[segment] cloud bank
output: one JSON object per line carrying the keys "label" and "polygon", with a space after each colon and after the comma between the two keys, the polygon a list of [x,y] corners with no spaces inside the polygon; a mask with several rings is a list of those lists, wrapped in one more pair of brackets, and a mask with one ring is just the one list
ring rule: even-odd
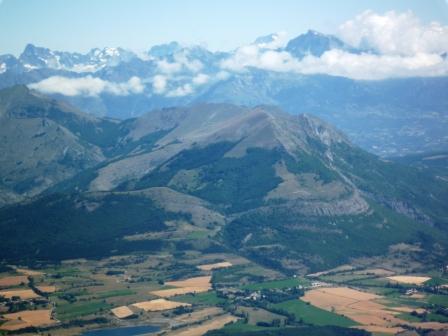
{"label": "cloud bank", "polygon": [[[153,84],[154,92],[157,94],[162,94],[168,97],[181,97],[189,95],[194,93],[195,89],[206,84],[211,80],[217,80],[208,75],[203,73],[200,73],[195,76],[191,78],[183,76],[178,78],[174,77],[172,78],[168,78],[163,76],[157,75],[154,77]],[[161,81],[162,81],[163,85],[163,90],[156,90],[155,83]],[[171,86],[170,90],[167,90],[168,86]],[[163,77],[163,81],[161,78],[159,77]]]}
{"label": "cloud bank", "polygon": [[365,11],[352,20],[347,21],[339,27],[339,33],[341,38],[346,42],[356,47],[366,48],[370,48],[381,54],[388,55],[413,56],[417,54],[440,54],[446,52],[448,48],[448,26],[443,26],[437,22],[432,22],[426,25],[422,24],[420,20],[411,12],[397,13],[393,11],[387,12],[382,16],[372,11]]}
{"label": "cloud bank", "polygon": [[439,76],[448,75],[448,63],[442,56],[435,54],[418,54],[413,56],[403,57],[397,55],[353,54],[339,50],[330,50],[325,53],[319,58],[310,56],[306,57],[300,62],[297,65],[296,71],[304,74],[326,74],[364,80],[377,80],[389,78],[397,78],[423,76]]}
{"label": "cloud bank", "polygon": [[170,61],[163,59],[157,61],[157,67],[160,72],[164,74],[170,75],[178,73],[182,71],[189,71],[195,73],[199,72],[203,67],[202,61],[195,59],[190,59],[188,50],[182,50],[182,51],[175,53],[172,61]]}
{"label": "cloud bank", "polygon": [[174,54],[170,60],[166,59],[156,59],[157,74],[152,78],[152,84],[153,92],[158,95],[163,95],[167,97],[182,97],[194,93],[195,86],[196,87],[204,85],[211,79],[210,75],[200,72],[204,68],[204,64],[199,59],[195,59],[191,54],[190,50],[186,49],[182,49]]}
{"label": "cloud bank", "polygon": [[53,76],[36,83],[29,84],[29,88],[34,89],[47,94],[59,94],[67,96],[90,96],[94,97],[99,95],[105,93],[121,96],[125,96],[131,94],[138,94],[144,92],[144,86],[141,80],[137,77],[130,78],[127,82],[119,83],[110,82],[102,79],[89,76],[79,78],[71,78],[59,76]]}
{"label": "cloud bank", "polygon": [[221,69],[240,73],[250,67],[271,71],[307,74],[325,74],[358,79],[373,80],[389,78],[423,76],[448,76],[448,61],[445,53],[448,51],[448,27],[435,22],[425,25],[411,12],[400,13],[388,12],[383,15],[367,11],[342,24],[339,29],[339,35],[345,42],[363,50],[367,52],[357,54],[335,49],[327,51],[320,58],[310,55],[298,60],[286,51],[272,50],[267,50],[259,44],[253,44],[241,47],[229,58],[221,62]]}

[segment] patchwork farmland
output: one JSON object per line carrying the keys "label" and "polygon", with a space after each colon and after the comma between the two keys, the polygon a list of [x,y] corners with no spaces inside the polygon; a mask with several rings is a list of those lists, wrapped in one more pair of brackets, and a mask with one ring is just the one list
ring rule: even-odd
{"label": "patchwork farmland", "polygon": [[[447,328],[448,319],[443,313],[448,307],[447,278],[433,270],[426,274],[403,274],[401,269],[355,266],[346,266],[306,276],[285,276],[280,273],[231,254],[182,255],[183,268],[178,259],[166,253],[155,256],[132,255],[107,258],[99,261],[75,260],[37,270],[24,270],[20,266],[0,275],[0,294],[8,305],[2,306],[0,331],[11,333],[29,328],[33,330],[48,330],[54,335],[70,335],[97,328],[139,325],[155,325],[168,335],[238,335],[250,332],[304,328],[328,332],[341,329],[354,335],[370,332],[374,335],[392,335],[408,329],[442,330]],[[20,303],[21,311],[12,313],[8,309],[13,302]]]}

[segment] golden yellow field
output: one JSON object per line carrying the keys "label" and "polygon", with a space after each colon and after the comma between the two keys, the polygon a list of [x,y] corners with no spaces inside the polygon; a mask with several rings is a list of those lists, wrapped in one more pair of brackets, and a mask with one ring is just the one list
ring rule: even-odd
{"label": "golden yellow field", "polygon": [[39,297],[33,290],[29,289],[21,289],[19,290],[10,290],[0,291],[0,296],[2,296],[9,299],[15,296],[19,297],[22,299],[30,299]]}
{"label": "golden yellow field", "polygon": [[232,266],[232,263],[228,262],[221,262],[212,264],[207,264],[196,266],[200,269],[204,271],[210,271],[216,269],[230,267]]}
{"label": "golden yellow field", "polygon": [[54,293],[56,291],[56,287],[54,286],[37,286],[37,288],[41,291],[45,293]]}
{"label": "golden yellow field", "polygon": [[176,287],[176,288],[158,290],[149,292],[152,294],[157,296],[166,298],[169,297],[191,293],[198,293],[205,292],[211,289],[211,276],[203,276],[199,277],[196,277],[178,281],[165,282],[166,285]]}
{"label": "golden yellow field", "polygon": [[145,301],[132,304],[134,307],[145,310],[146,311],[161,311],[168,310],[183,306],[191,306],[191,304],[179,302],[171,301],[163,299],[154,299],[156,300]]}
{"label": "golden yellow field", "polygon": [[431,279],[430,277],[422,276],[391,276],[386,278],[396,282],[408,284],[413,284],[418,285],[422,284],[427,281]]}
{"label": "golden yellow field", "polygon": [[1,326],[2,331],[3,330],[13,331],[17,330],[32,326],[42,326],[54,324],[58,322],[58,321],[51,319],[51,310],[29,310],[16,313],[6,314],[2,316],[8,321]]}
{"label": "golden yellow field", "polygon": [[376,301],[382,298],[380,296],[345,287],[331,287],[329,288],[320,288],[311,290],[306,292],[302,300],[310,303],[313,305],[328,311],[334,311],[339,314],[344,315],[362,325],[363,330],[367,325],[369,331],[382,332],[387,332],[391,333],[397,331],[395,326],[399,324],[409,324],[405,321],[394,317],[401,312],[392,309]]}
{"label": "golden yellow field", "polygon": [[23,283],[24,284],[28,283],[28,278],[25,276],[9,276],[0,279],[0,287],[6,287],[15,286],[19,285]]}
{"label": "golden yellow field", "polygon": [[202,276],[200,277],[195,277],[183,280],[166,282],[165,284],[169,286],[180,287],[211,287],[211,276]]}
{"label": "golden yellow field", "polygon": [[208,287],[184,287],[180,288],[176,288],[160,290],[152,291],[150,293],[157,296],[165,298],[172,297],[172,296],[188,294],[195,293],[207,292],[210,288]]}
{"label": "golden yellow field", "polygon": [[21,268],[16,268],[16,271],[19,273],[21,273],[27,276],[39,276],[44,274],[43,272],[37,271]]}
{"label": "golden yellow field", "polygon": [[399,325],[409,325],[415,327],[430,329],[448,329],[448,324],[432,322],[416,323],[409,322],[396,317],[396,316],[404,312],[409,313],[413,311],[420,313],[425,313],[424,309],[405,306],[393,307],[389,307],[381,303],[385,301],[384,297],[350,288],[344,287],[331,287],[327,288],[320,288],[311,290],[306,292],[302,300],[308,302],[313,305],[328,311],[333,311],[339,314],[344,315],[361,325],[356,327],[375,333],[389,333],[394,334],[403,330]]}
{"label": "golden yellow field", "polygon": [[208,332],[208,331],[213,330],[219,329],[223,327],[227,324],[234,321],[238,320],[238,318],[229,314],[225,314],[214,318],[201,324],[188,327],[166,334],[172,336],[201,336]]}
{"label": "golden yellow field", "polygon": [[129,317],[133,315],[134,315],[134,313],[129,307],[125,306],[121,306],[113,309],[111,309],[111,311],[116,317],[121,319]]}
{"label": "golden yellow field", "polygon": [[375,334],[377,333],[380,334],[392,334],[394,335],[403,331],[404,331],[404,329],[400,327],[383,327],[375,325],[368,325],[364,326],[356,326],[353,328],[362,329],[368,331]]}

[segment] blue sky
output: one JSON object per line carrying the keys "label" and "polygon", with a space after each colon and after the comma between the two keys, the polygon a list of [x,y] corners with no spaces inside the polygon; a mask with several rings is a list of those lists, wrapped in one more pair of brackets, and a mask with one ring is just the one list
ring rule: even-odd
{"label": "blue sky", "polygon": [[196,0],[76,0],[0,0],[0,54],[9,53],[18,55],[28,42],[53,49],[84,52],[94,47],[119,46],[139,51],[146,50],[152,45],[175,40],[190,44],[202,44],[214,50],[228,50],[249,42],[261,35],[284,30],[291,38],[311,28],[328,33],[334,32],[341,23],[368,9],[381,13],[391,10],[400,12],[410,10],[424,22],[437,21],[444,25],[448,25],[448,4],[446,0],[382,0],[368,1],[362,0],[324,1],[276,0],[228,0],[224,1]]}

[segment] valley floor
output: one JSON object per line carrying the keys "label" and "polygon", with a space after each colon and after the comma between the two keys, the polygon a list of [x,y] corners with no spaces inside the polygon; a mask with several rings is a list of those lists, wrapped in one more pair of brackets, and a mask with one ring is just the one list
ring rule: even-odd
{"label": "valley floor", "polygon": [[156,334],[189,336],[206,335],[288,335],[288,331],[296,330],[297,334],[312,335],[325,329],[325,335],[365,335],[364,330],[377,335],[401,333],[406,330],[448,330],[448,276],[436,270],[420,274],[407,274],[400,268],[354,265],[348,265],[306,276],[286,276],[241,257],[226,253],[202,254],[193,250],[171,254],[116,256],[100,260],[69,260],[53,266],[44,266],[37,270],[15,267],[0,274],[0,334],[47,335],[82,335],[89,330],[137,326],[149,328]]}

